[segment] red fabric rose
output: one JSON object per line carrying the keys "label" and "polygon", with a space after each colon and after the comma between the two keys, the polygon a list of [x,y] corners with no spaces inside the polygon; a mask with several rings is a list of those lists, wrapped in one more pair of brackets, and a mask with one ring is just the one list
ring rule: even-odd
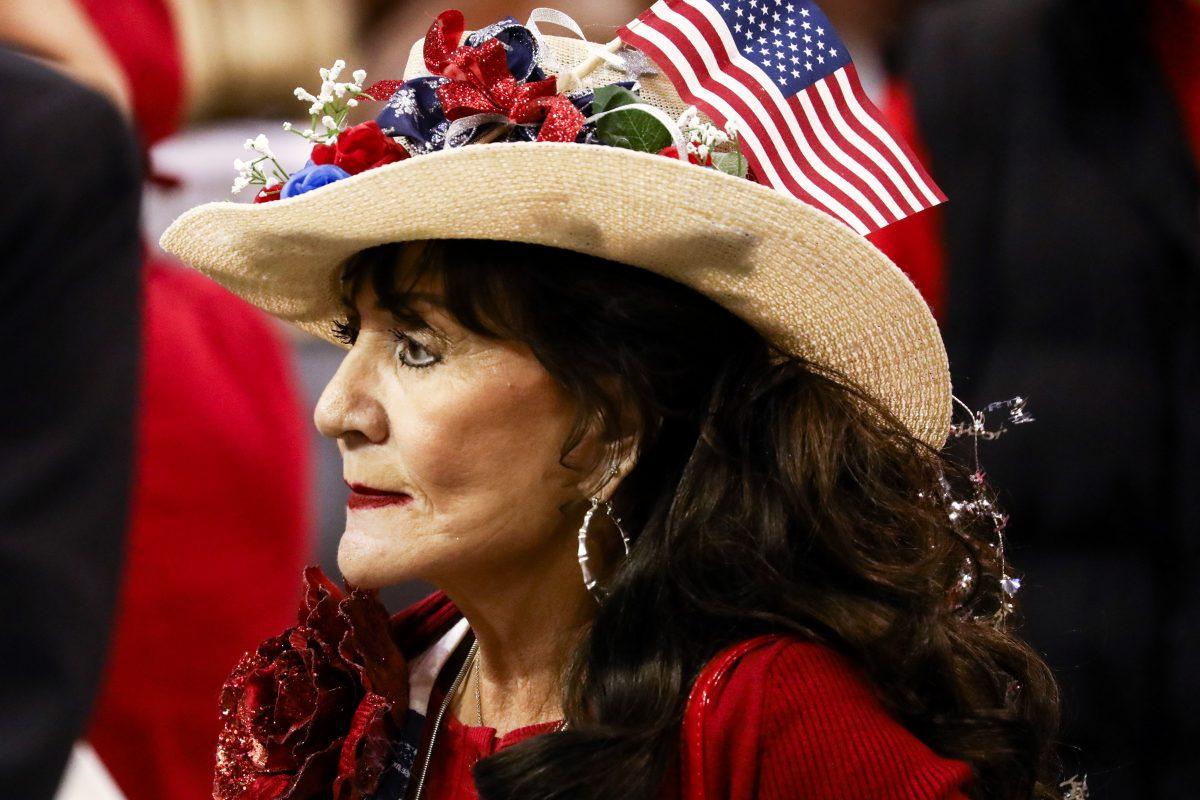
{"label": "red fabric rose", "polygon": [[343,130],[332,145],[322,144],[315,145],[310,156],[314,164],[334,164],[352,175],[371,169],[408,158],[410,154],[403,146],[384,134],[374,119]]}
{"label": "red fabric rose", "polygon": [[406,713],[408,700],[407,668],[405,660],[391,638],[388,614],[372,593],[353,591],[348,596],[335,587],[317,567],[305,571],[306,590],[298,625],[270,639],[242,659],[223,688],[220,704],[224,727],[219,737],[213,797],[217,800],[299,800],[336,795],[338,800],[359,800],[373,793],[391,756],[391,744]]}

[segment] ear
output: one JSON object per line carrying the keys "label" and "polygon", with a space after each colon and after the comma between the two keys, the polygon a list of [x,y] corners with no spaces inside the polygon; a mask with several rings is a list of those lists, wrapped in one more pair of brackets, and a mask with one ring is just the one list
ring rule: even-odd
{"label": "ear", "polygon": [[[640,436],[635,433],[631,433],[620,438],[612,443],[610,457],[605,463],[602,479],[607,478],[608,482],[602,485],[597,496],[603,501],[610,500],[622,481],[636,465],[640,452]],[[610,476],[609,471],[615,465],[615,473]]]}
{"label": "ear", "polygon": [[[622,398],[615,439],[610,432],[602,431],[597,418],[585,438],[593,455],[592,467],[578,484],[584,497],[598,496],[601,501],[610,500],[622,481],[636,465],[640,452],[642,434],[640,422],[634,405],[622,394],[619,382],[616,378],[608,377],[600,380],[611,396]],[[615,473],[609,473],[615,465]]]}
{"label": "ear", "polygon": [[637,437],[623,437],[617,440],[610,440],[601,447],[593,467],[577,484],[584,498],[598,497],[602,501],[610,500],[622,481],[636,465],[639,453],[638,448],[639,443]]}

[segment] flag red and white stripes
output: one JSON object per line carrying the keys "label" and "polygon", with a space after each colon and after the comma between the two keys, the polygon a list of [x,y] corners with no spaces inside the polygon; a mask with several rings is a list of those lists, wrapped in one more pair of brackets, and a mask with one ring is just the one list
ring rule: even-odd
{"label": "flag red and white stripes", "polygon": [[906,145],[893,134],[880,112],[866,96],[848,52],[819,7],[800,0],[660,0],[618,33],[623,41],[646,52],[669,77],[685,102],[695,105],[721,126],[733,121],[755,175],[762,182],[829,213],[862,234],[868,234],[946,200]]}

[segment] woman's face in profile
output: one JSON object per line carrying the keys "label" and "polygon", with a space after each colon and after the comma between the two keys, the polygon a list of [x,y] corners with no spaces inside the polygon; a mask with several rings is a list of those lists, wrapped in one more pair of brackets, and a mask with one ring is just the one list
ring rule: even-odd
{"label": "woman's face in profile", "polygon": [[[367,286],[356,299],[361,324],[354,344],[320,398],[314,417],[321,434],[337,439],[343,459],[343,478],[352,486],[338,559],[342,574],[353,584],[372,589],[417,577],[450,589],[462,580],[501,579],[510,570],[527,570],[546,558],[575,560],[573,530],[582,516],[585,473],[571,468],[590,461],[591,434],[559,464],[562,447],[574,421],[574,405],[525,344],[482,337],[461,327],[434,302],[419,300],[412,305],[430,327],[399,324],[389,312],[377,308],[375,293]],[[439,299],[439,289],[425,280],[415,288]]]}

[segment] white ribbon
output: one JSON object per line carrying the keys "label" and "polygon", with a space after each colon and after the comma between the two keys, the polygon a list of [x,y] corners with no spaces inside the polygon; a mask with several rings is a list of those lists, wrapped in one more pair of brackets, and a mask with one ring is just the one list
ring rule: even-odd
{"label": "white ribbon", "polygon": [[[475,130],[490,123],[503,123],[511,125],[509,119],[506,115],[497,113],[481,113],[460,118],[451,122],[446,131],[444,149],[455,149],[466,145],[470,139]],[[461,144],[453,143],[459,139],[463,140]]]}
{"label": "white ribbon", "polygon": [[[525,26],[530,30],[546,52],[548,58],[552,58],[552,52],[544,42],[545,35],[540,31],[539,23],[553,24],[567,29],[584,42],[589,55],[600,58],[615,68],[626,72],[625,62],[623,58],[607,50],[604,46],[596,44],[588,40],[578,23],[565,13],[551,8],[539,7],[532,11]],[[551,72],[560,72],[563,66],[556,63],[551,65]]]}

